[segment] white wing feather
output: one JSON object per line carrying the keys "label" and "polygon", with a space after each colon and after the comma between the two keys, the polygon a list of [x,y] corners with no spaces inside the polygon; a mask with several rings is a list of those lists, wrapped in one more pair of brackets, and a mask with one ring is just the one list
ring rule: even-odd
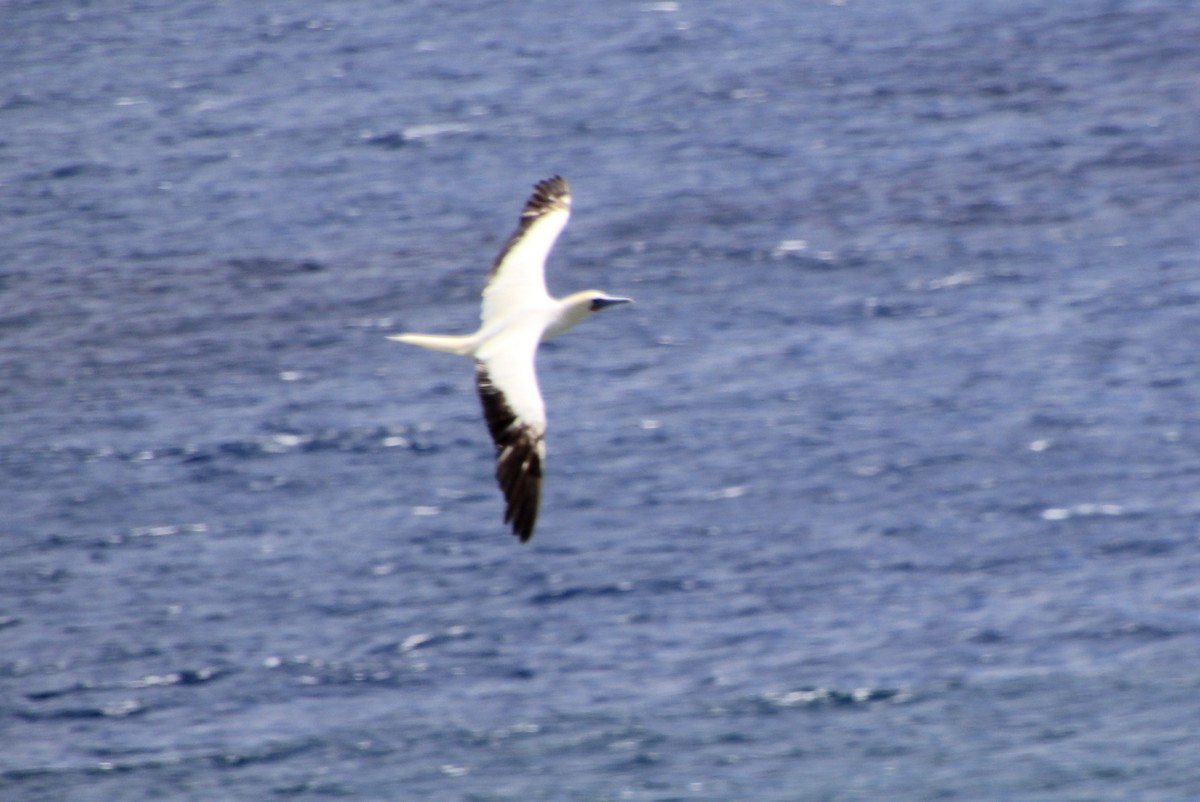
{"label": "white wing feather", "polygon": [[565,180],[556,177],[539,183],[524,209],[520,224],[491,268],[483,294],[481,317],[483,329],[530,307],[547,305],[551,300],[545,284],[544,269],[546,258],[569,219],[570,194]]}
{"label": "white wing feather", "polygon": [[475,355],[475,359],[483,363],[496,389],[502,393],[509,407],[522,423],[541,433],[546,429],[546,413],[536,374],[536,353],[544,328],[543,322],[535,318],[512,323],[483,343]]}

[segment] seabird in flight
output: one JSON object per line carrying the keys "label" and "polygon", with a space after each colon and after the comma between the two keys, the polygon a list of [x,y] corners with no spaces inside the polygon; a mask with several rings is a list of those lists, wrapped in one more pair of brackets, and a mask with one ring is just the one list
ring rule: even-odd
{"label": "seabird in flight", "polygon": [[631,302],[629,298],[613,297],[597,290],[585,290],[557,300],[547,293],[544,276],[544,262],[570,215],[570,189],[563,177],[555,176],[537,183],[522,212],[519,224],[489,269],[482,295],[481,326],[470,335],[395,334],[388,339],[470,357],[475,361],[476,384],[485,419],[496,448],[496,478],[506,498],[505,523],[511,523],[514,534],[524,543],[532,536],[540,500],[546,417],[535,369],[535,357],[540,342],[563,333],[593,313],[610,306]]}

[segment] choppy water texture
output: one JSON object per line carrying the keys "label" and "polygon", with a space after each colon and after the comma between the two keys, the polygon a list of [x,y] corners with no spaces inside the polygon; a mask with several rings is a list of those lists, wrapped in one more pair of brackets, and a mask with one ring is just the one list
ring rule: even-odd
{"label": "choppy water texture", "polygon": [[[1200,10],[1189,0],[616,3],[482,2],[205,3],[0,3],[1,374],[0,799],[35,800],[1177,800],[1200,797],[1200,517],[1196,355],[1200,334]],[[558,171],[572,181],[576,214],[550,264],[553,291],[598,287],[637,298],[544,348],[540,364],[551,419],[549,472],[539,532],[527,548],[507,534],[468,363],[385,341],[392,330],[471,330],[482,277],[534,181]]]}

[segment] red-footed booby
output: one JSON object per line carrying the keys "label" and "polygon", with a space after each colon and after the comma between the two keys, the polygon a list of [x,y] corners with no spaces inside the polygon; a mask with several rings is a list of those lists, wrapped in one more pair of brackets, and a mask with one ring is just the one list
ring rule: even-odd
{"label": "red-footed booby", "polygon": [[563,333],[592,314],[607,307],[630,302],[629,298],[613,297],[597,290],[585,290],[557,300],[549,295],[545,284],[543,263],[569,218],[571,200],[567,182],[558,175],[537,183],[522,212],[519,224],[489,269],[482,295],[481,326],[470,335],[396,334],[389,339],[473,358],[477,387],[485,419],[496,448],[496,478],[506,498],[505,523],[511,523],[513,532],[523,543],[531,538],[539,508],[545,451],[546,414],[536,375],[535,358],[540,342]]}

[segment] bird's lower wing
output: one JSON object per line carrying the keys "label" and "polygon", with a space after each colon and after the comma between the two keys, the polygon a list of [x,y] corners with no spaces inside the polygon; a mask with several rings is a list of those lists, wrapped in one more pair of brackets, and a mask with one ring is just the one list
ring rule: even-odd
{"label": "bird's lower wing", "polygon": [[534,361],[541,331],[528,326],[528,331],[517,330],[506,334],[481,350],[476,359],[476,383],[486,423],[496,448],[496,478],[506,500],[505,523],[511,523],[514,534],[523,542],[531,538],[539,509],[545,452],[543,439],[546,423],[543,403],[537,383]]}

